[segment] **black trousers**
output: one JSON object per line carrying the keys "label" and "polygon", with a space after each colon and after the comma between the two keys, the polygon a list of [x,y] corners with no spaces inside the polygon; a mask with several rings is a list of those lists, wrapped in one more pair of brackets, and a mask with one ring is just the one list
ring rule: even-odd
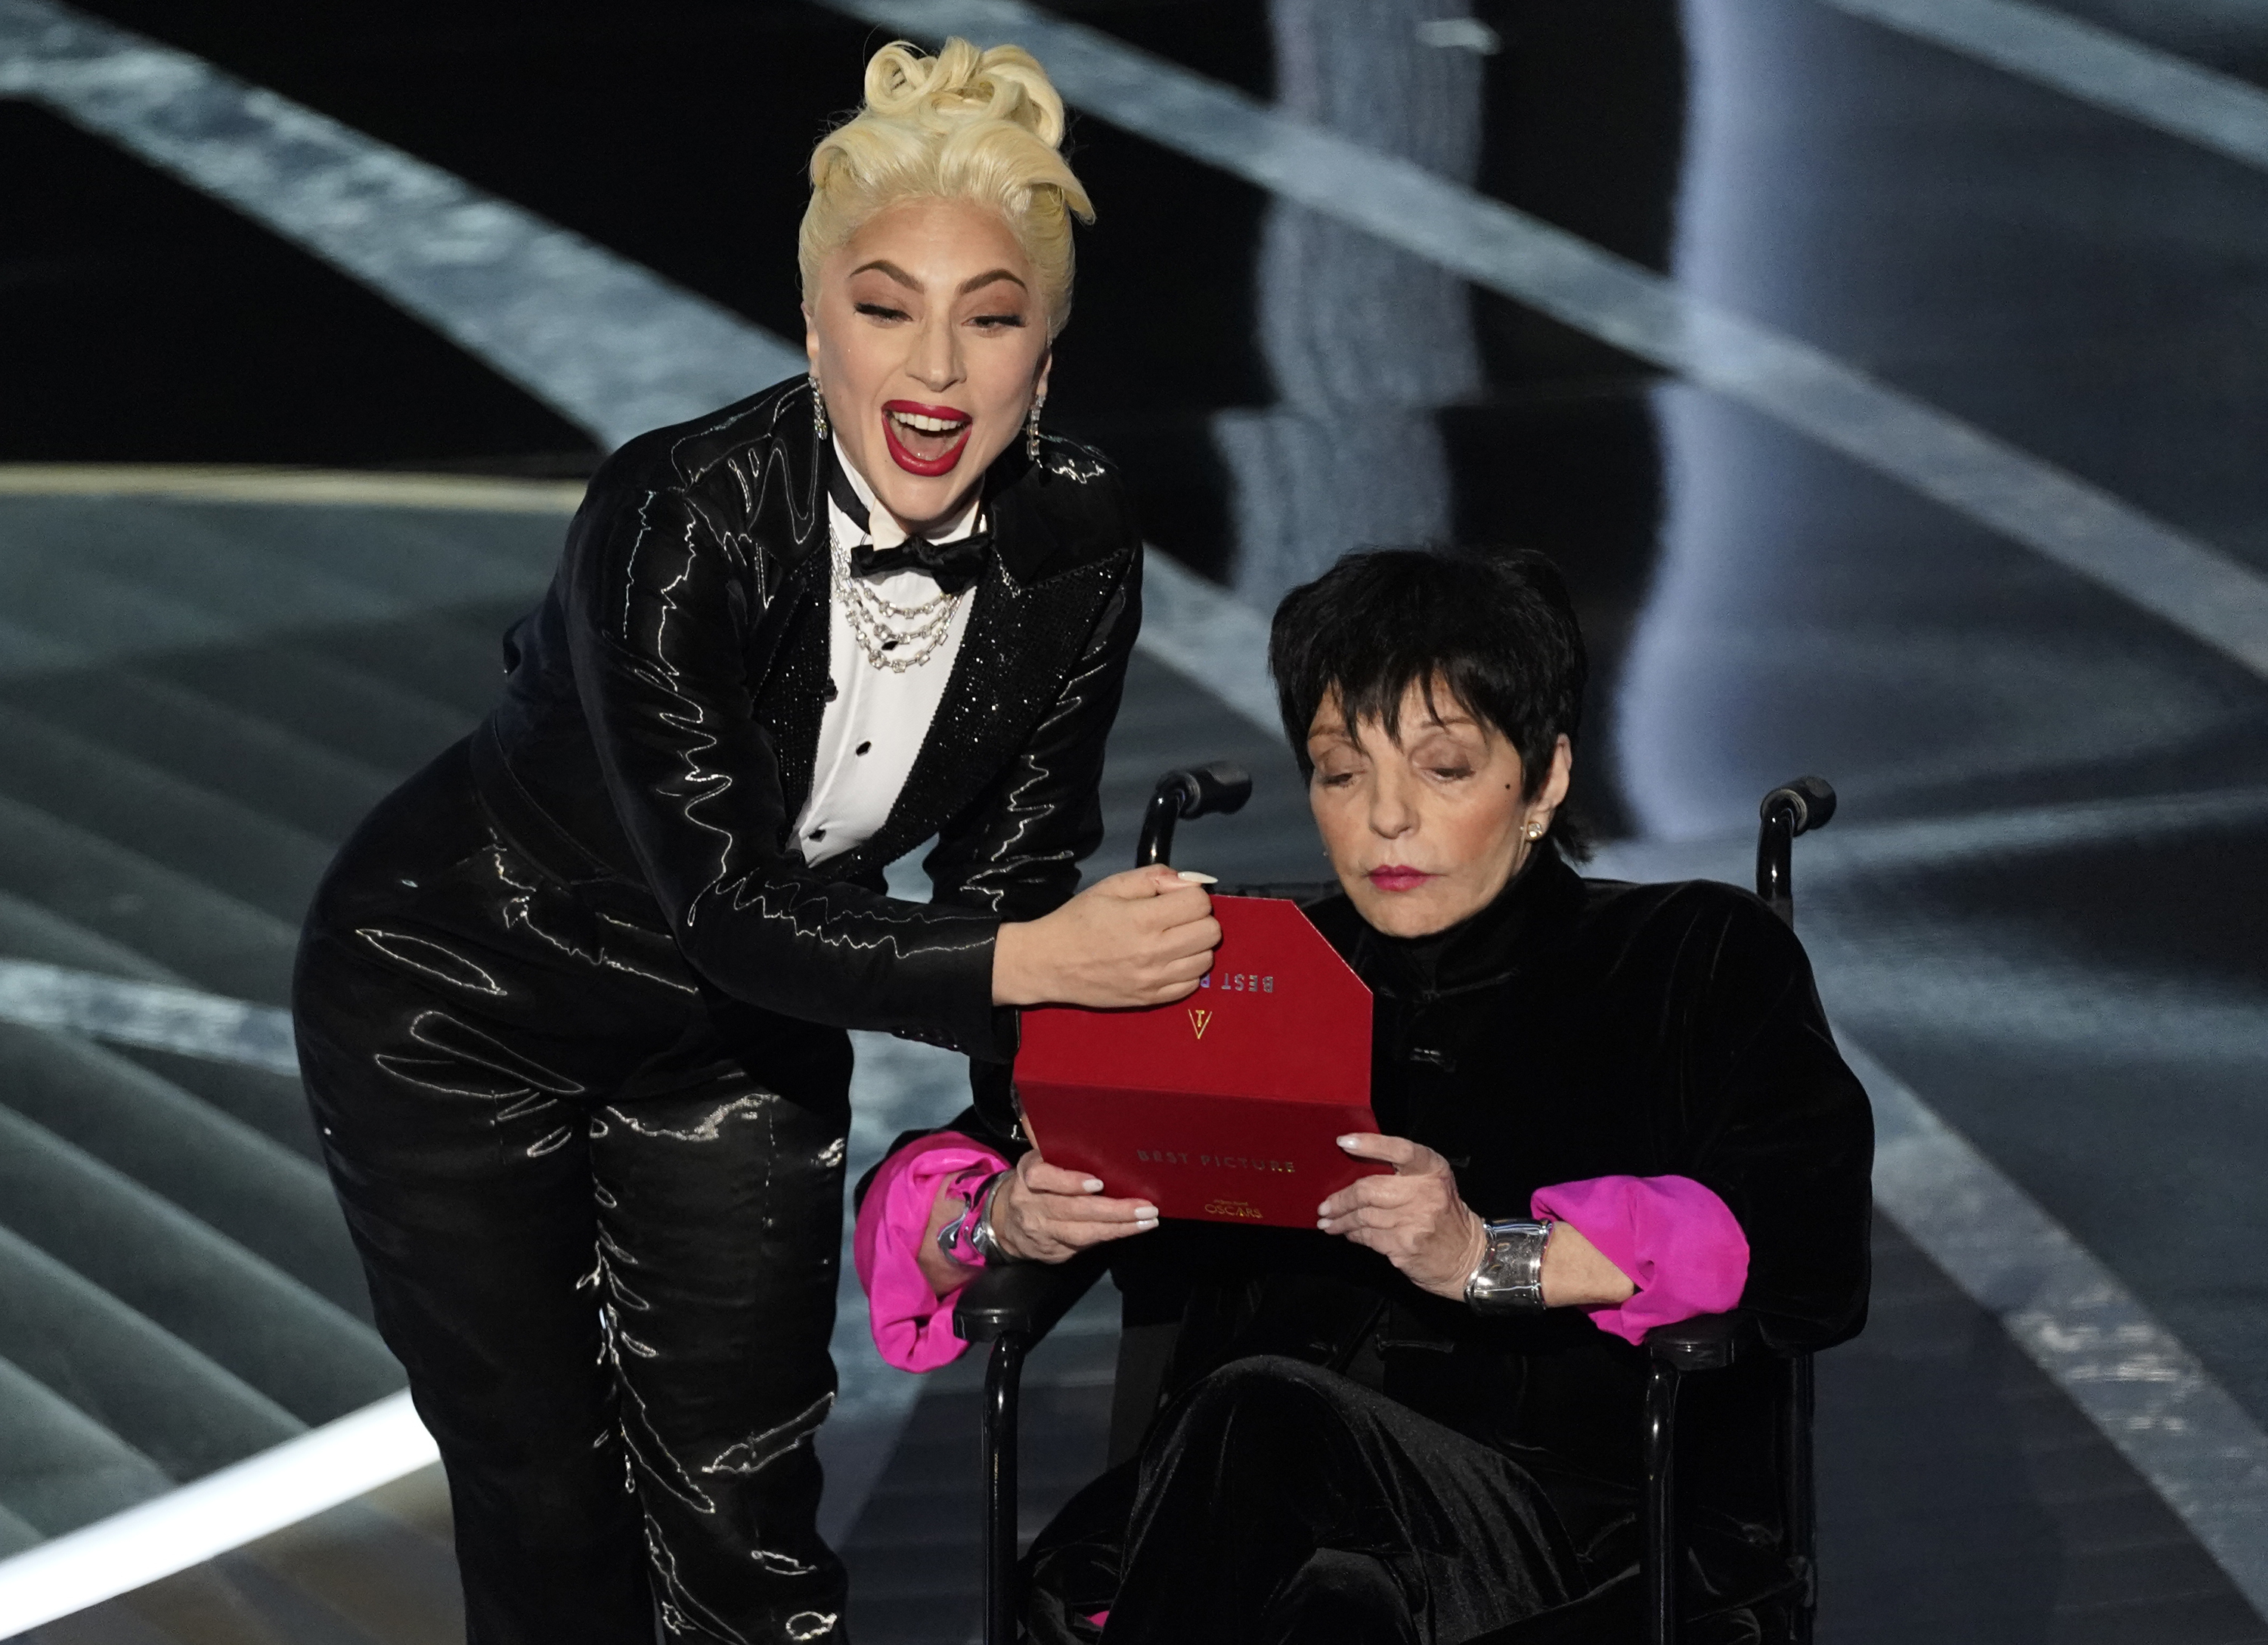
{"label": "black trousers", "polygon": [[664,1636],[746,1644],[843,1640],[844,1572],[814,1530],[821,1474],[811,1442],[835,1395],[830,1360],[850,1071],[847,1036],[737,1007],[703,990],[663,930],[541,873],[485,816],[460,747],[387,801],[350,842],[319,893],[303,941],[294,998],[304,1073],[335,1183],[366,1270],[379,1329],[402,1364],[449,1476],[472,1645],[618,1645]]}
{"label": "black trousers", "polygon": [[1111,1645],[1456,1645],[1580,1598],[1587,1587],[1577,1555],[1540,1486],[1508,1458],[1342,1376],[1293,1360],[1264,1354],[1235,1361],[1204,1378],[1160,1420],[1138,1460],[1084,1491],[1035,1542],[1027,1563],[1032,1638],[1057,1645],[1099,1637],[1087,1618],[1106,1609]]}

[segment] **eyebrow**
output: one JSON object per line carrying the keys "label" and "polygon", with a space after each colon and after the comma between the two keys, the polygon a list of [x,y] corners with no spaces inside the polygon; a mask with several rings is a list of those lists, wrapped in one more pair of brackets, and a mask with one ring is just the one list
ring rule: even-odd
{"label": "eyebrow", "polygon": [[1003,281],[1013,283],[1020,288],[1028,289],[1021,279],[1011,270],[1004,267],[995,269],[962,282],[958,290],[960,294],[966,295],[990,284]]}
{"label": "eyebrow", "polygon": [[[1463,714],[1454,714],[1447,718],[1429,718],[1412,724],[1406,721],[1402,734],[1388,738],[1390,747],[1405,750],[1410,738],[1436,729],[1450,733],[1462,727],[1480,733],[1485,739],[1486,728],[1477,718]],[[1359,754],[1365,750],[1354,726],[1343,723],[1340,727],[1311,732],[1306,742],[1311,751],[1334,744],[1346,746]]]}
{"label": "eyebrow", "polygon": [[[927,289],[919,280],[898,266],[886,260],[877,259],[851,270],[852,277],[870,270],[879,272],[912,291],[922,292]],[[1025,289],[1029,289],[1018,275],[1004,267],[982,273],[961,283],[957,294],[965,295],[998,282],[1007,281]]]}
{"label": "eyebrow", "polygon": [[880,272],[909,289],[918,292],[925,289],[918,280],[896,265],[885,260],[874,260],[852,270],[851,277],[871,270]]}

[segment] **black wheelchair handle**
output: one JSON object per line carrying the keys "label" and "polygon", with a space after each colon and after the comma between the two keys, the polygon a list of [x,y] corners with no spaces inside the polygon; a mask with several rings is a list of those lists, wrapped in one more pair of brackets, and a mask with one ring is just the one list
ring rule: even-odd
{"label": "black wheelchair handle", "polygon": [[1145,812],[1136,853],[1136,867],[1169,863],[1176,822],[1182,819],[1217,814],[1233,814],[1249,800],[1253,784],[1248,771],[1232,761],[1218,760],[1202,765],[1170,771],[1159,778]]}
{"label": "black wheelchair handle", "polygon": [[1185,818],[1212,814],[1234,814],[1250,799],[1253,780],[1245,768],[1233,761],[1218,760],[1192,769],[1184,775],[1196,780],[1197,789],[1195,801],[1184,805],[1182,815]]}
{"label": "black wheelchair handle", "polygon": [[1791,837],[1826,825],[1834,816],[1837,802],[1836,793],[1824,778],[1808,774],[1768,792],[1760,803],[1759,817],[1769,822],[1776,810],[1785,809],[1791,813]]}
{"label": "black wheelchair handle", "polygon": [[1763,1350],[1762,1338],[1754,1317],[1741,1310],[1720,1314],[1699,1316],[1676,1324],[1655,1327],[1647,1332],[1644,1342],[1652,1359],[1683,1373],[1723,1368]]}
{"label": "black wheelchair handle", "polygon": [[1784,923],[1793,926],[1794,915],[1791,870],[1792,844],[1796,836],[1825,825],[1834,815],[1837,800],[1833,788],[1822,778],[1809,774],[1769,791],[1759,804],[1760,824],[1756,854],[1756,894]]}

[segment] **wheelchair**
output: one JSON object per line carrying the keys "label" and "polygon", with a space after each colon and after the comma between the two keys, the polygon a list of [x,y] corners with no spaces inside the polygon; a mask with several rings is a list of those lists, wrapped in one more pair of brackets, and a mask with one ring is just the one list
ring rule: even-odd
{"label": "wheelchair", "polygon": [[[1811,1645],[1816,1611],[1815,1495],[1813,1457],[1814,1373],[1810,1354],[1778,1354],[1766,1346],[1753,1318],[1738,1309],[1656,1328],[1646,1335],[1647,1378],[1638,1421],[1643,1446],[1639,1577],[1649,1645],[1674,1645],[1679,1634],[1675,1495],[1676,1421],[1683,1379],[1767,1357],[1778,1361],[1775,1420],[1786,1561],[1794,1587],[1796,1639]],[[961,1340],[990,1345],[980,1427],[984,1507],[981,1559],[984,1645],[1014,1645],[1019,1637],[1017,1416],[1021,1369],[1027,1354],[1108,1269],[1107,1246],[1058,1265],[1029,1264],[991,1267],[975,1276],[956,1302],[953,1326]],[[1830,821],[1837,799],[1825,779],[1808,775],[1769,791],[1761,802],[1756,861],[1756,894],[1785,922],[1793,926],[1792,845],[1794,838]],[[1239,767],[1218,762],[1167,773],[1159,780],[1145,812],[1135,866],[1167,863],[1177,820],[1239,810],[1250,794],[1250,778]],[[1159,1402],[1174,1326],[1135,1325],[1122,1330],[1112,1405],[1109,1460],[1113,1466],[1136,1454]],[[1222,888],[1225,893],[1317,899],[1338,889],[1333,884]]]}

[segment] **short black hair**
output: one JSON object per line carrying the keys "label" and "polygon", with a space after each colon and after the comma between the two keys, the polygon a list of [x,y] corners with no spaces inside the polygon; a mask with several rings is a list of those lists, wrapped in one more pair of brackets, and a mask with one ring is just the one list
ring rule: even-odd
{"label": "short black hair", "polygon": [[1268,656],[1285,731],[1304,778],[1313,772],[1306,745],[1317,711],[1335,693],[1350,725],[1373,717],[1397,739],[1401,705],[1412,685],[1430,695],[1437,682],[1462,706],[1511,741],[1521,757],[1525,793],[1532,798],[1547,777],[1558,736],[1578,737],[1588,661],[1581,631],[1560,573],[1548,557],[1531,550],[1490,551],[1429,547],[1368,550],[1348,554],[1319,578],[1292,590],[1277,607]]}

